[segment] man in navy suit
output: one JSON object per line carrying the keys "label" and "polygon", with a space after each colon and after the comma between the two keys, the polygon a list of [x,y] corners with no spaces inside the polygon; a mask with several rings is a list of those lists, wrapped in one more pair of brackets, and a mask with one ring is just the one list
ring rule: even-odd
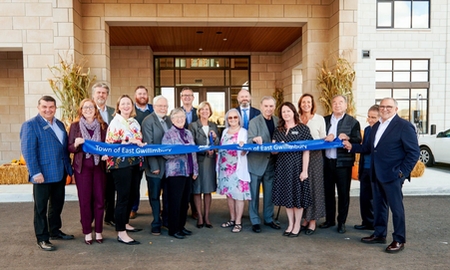
{"label": "man in navy suit", "polygon": [[21,150],[27,165],[29,176],[29,180],[33,185],[34,211],[34,228],[39,248],[45,251],[51,251],[56,249],[54,245],[48,240],[58,239],[69,240],[75,237],[72,235],[67,235],[60,230],[62,226],[61,215],[65,198],[65,187],[67,175],[72,175],[72,169],[69,154],[67,147],[68,137],[63,123],[54,117],[56,110],[56,102],[54,98],[50,96],[44,96],[39,99],[38,104],[39,115],[27,121],[22,125],[20,133],[21,145]]}
{"label": "man in navy suit", "polygon": [[403,201],[402,187],[405,179],[409,178],[410,174],[419,158],[419,146],[414,126],[409,122],[401,118],[397,115],[398,107],[397,101],[392,98],[383,98],[380,103],[380,121],[373,126],[369,141],[362,145],[354,144],[344,141],[345,148],[352,152],[367,153],[371,152],[371,177],[373,192],[374,218],[374,226],[375,230],[372,235],[361,239],[362,243],[386,243],[387,227],[388,223],[389,207],[392,213],[394,230],[392,243],[386,248],[386,252],[391,253],[396,253],[404,249],[404,245],[406,241],[406,235],[405,217]]}
{"label": "man in navy suit", "polygon": [[248,128],[250,120],[257,116],[261,114],[260,110],[250,106],[251,102],[251,96],[249,91],[243,88],[244,89],[241,89],[237,96],[237,100],[239,104],[239,106],[235,108],[239,111],[243,120],[243,127],[248,130]]}

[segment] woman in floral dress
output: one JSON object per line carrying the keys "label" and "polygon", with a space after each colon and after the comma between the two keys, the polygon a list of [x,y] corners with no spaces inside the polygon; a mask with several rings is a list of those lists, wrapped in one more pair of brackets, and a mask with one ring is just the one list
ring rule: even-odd
{"label": "woman in floral dress", "polygon": [[[234,150],[219,150],[217,161],[218,183],[217,192],[222,195],[226,195],[230,214],[230,220],[221,225],[222,228],[232,227],[232,233],[239,233],[242,229],[242,217],[244,209],[244,200],[251,200],[250,187],[249,189],[250,177],[248,172],[246,152]],[[226,128],[223,132],[220,145],[236,144],[243,145],[247,140],[247,130],[242,127],[242,120],[239,112],[235,109],[230,109],[225,116],[226,122]]]}

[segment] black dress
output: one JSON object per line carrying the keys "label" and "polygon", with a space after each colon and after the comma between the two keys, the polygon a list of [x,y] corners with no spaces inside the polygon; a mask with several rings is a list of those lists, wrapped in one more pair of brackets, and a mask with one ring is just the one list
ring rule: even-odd
{"label": "black dress", "polygon": [[[276,162],[275,175],[275,179],[273,184],[272,199],[274,205],[280,206],[284,206],[287,208],[305,208],[311,205],[312,201],[311,196],[309,179],[300,182],[300,174],[302,171],[302,151],[297,152],[282,152],[278,153],[278,157]],[[272,138],[277,142],[288,142],[304,140],[313,140],[309,129],[306,125],[300,124],[288,130],[290,131],[286,135],[286,129],[280,130],[276,129]]]}

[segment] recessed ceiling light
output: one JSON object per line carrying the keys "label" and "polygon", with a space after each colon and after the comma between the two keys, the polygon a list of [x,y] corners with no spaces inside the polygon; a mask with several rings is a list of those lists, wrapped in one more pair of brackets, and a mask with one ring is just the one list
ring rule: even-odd
{"label": "recessed ceiling light", "polygon": [[202,51],[204,49],[200,48],[199,47],[199,51]]}
{"label": "recessed ceiling light", "polygon": [[227,38],[223,38],[223,41],[227,41]]}
{"label": "recessed ceiling light", "polygon": [[203,34],[204,32],[200,30],[195,33],[199,34]]}

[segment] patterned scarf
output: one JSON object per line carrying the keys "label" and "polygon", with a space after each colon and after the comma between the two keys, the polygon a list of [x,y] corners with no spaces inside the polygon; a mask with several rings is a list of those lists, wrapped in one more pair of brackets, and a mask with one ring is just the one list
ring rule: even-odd
{"label": "patterned scarf", "polygon": [[[81,117],[79,122],[80,124],[80,128],[82,136],[85,139],[89,139],[97,142],[101,142],[101,138],[100,125],[96,118],[92,123],[88,123],[84,117]],[[100,160],[100,156],[94,154],[94,159],[95,165],[98,165]],[[90,158],[91,154],[90,153],[86,153],[86,159]],[[88,130],[93,131],[93,135],[91,136],[88,131]]]}

